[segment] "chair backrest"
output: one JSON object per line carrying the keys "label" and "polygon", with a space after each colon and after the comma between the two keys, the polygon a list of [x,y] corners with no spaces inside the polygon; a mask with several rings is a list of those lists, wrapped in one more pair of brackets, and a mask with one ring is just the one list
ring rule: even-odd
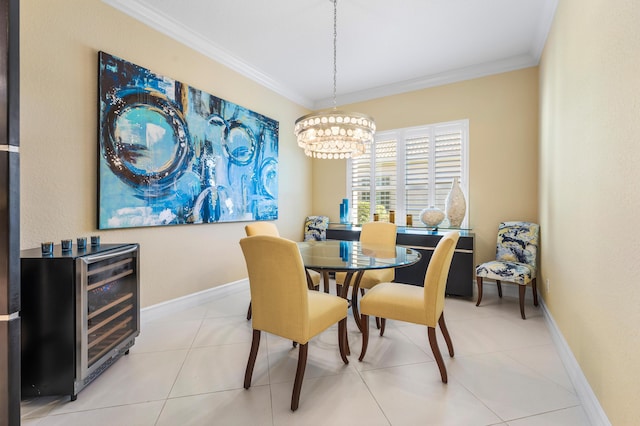
{"label": "chair backrest", "polygon": [[363,224],[359,240],[362,243],[383,246],[396,246],[396,236],[397,227],[395,224],[386,222],[368,222]]}
{"label": "chair backrest", "polygon": [[239,241],[244,255],[249,277],[252,307],[252,325],[253,329],[265,331],[303,344],[309,333],[308,290],[303,262],[296,243],[283,238],[264,235],[245,237]]}
{"label": "chair backrest", "polygon": [[326,231],[328,227],[329,223],[329,217],[325,216],[309,216],[305,218],[304,233],[304,241],[310,241],[314,240],[318,241],[322,241],[326,240]]}
{"label": "chair backrest", "polygon": [[535,272],[537,259],[537,252],[539,236],[539,225],[534,223],[527,222],[514,221],[510,222],[504,222],[499,225],[496,250],[496,260],[501,261],[506,261],[523,263],[529,265]]}
{"label": "chair backrest", "polygon": [[277,237],[280,236],[277,226],[272,222],[261,221],[249,224],[245,226],[245,231],[247,236],[264,235],[268,235]]}
{"label": "chair backrest", "polygon": [[454,251],[459,238],[459,231],[453,231],[446,234],[439,241],[429,262],[425,276],[424,285],[424,299],[426,315],[426,322],[428,327],[435,327],[442,313],[444,306],[446,284]]}

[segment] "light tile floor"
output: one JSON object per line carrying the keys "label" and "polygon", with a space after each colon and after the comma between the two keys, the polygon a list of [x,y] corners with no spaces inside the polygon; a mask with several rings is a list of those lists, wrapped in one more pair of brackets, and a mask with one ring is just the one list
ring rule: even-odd
{"label": "light tile floor", "polygon": [[439,332],[440,345],[448,369],[449,383],[443,385],[429,346],[424,327],[389,320],[384,338],[379,336],[372,321],[369,347],[364,362],[359,362],[361,337],[351,317],[348,324],[351,355],[349,365],[342,364],[337,347],[337,326],[330,329],[310,341],[307,366],[298,410],[294,414],[289,409],[298,353],[287,340],[264,333],[250,390],[243,389],[243,379],[251,341],[251,323],[245,319],[249,296],[248,285],[237,285],[237,291],[227,292],[224,296],[163,317],[143,318],[140,335],[130,353],[119,360],[79,394],[76,401],[70,402],[68,397],[43,397],[22,401],[22,424],[26,426],[179,425],[506,425],[514,426],[585,425],[589,423],[553,344],[540,309],[527,305],[527,321],[521,320],[516,299],[505,296],[502,300],[487,290],[481,307],[469,299],[446,298],[445,315],[456,353],[454,359],[448,356],[444,342]]}

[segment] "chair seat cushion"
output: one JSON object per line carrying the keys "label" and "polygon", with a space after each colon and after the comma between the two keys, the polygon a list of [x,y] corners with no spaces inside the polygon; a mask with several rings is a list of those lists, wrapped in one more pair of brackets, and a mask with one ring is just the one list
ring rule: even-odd
{"label": "chair seat cushion", "polygon": [[[382,282],[390,282],[394,280],[395,276],[395,268],[387,268],[385,269],[374,269],[365,271],[360,282],[359,288],[369,289]],[[345,283],[346,273],[342,272],[338,272],[336,275],[336,283],[341,285]],[[351,286],[355,279],[355,274],[351,281]]]}
{"label": "chair seat cushion", "polygon": [[360,303],[360,312],[365,315],[376,316],[382,318],[398,320],[422,325],[435,326],[427,323],[424,298],[424,287],[398,283],[385,282],[377,285],[367,292],[363,297]]}
{"label": "chair seat cushion", "polygon": [[527,285],[535,276],[535,269],[524,263],[503,261],[491,261],[477,266],[476,269],[476,276],[479,277],[516,283],[520,285]]}
{"label": "chair seat cushion", "polygon": [[296,341],[301,344],[304,344],[314,336],[318,334],[347,316],[348,306],[347,300],[333,295],[315,291],[308,291],[309,317],[309,334]]}

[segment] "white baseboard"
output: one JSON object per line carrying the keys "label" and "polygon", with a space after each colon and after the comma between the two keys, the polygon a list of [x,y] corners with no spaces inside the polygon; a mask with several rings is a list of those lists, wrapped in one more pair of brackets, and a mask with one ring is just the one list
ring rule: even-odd
{"label": "white baseboard", "polygon": [[141,321],[151,321],[161,317],[167,316],[177,311],[194,307],[206,302],[233,294],[248,289],[248,279],[244,279],[214,287],[209,289],[194,293],[146,307],[141,309]]}
{"label": "white baseboard", "polygon": [[612,426],[589,384],[571,350],[554,320],[549,312],[543,299],[540,296],[540,304],[554,343],[567,372],[581,402],[583,408],[592,426]]}
{"label": "white baseboard", "polygon": [[[592,426],[612,426],[589,384],[572,352],[554,320],[547,308],[543,298],[539,295],[540,304],[547,325],[550,331],[553,342],[564,365],[584,410]],[[245,279],[226,284],[147,307],[141,310],[141,320],[145,321],[168,315],[174,312],[196,306],[208,301],[234,294],[248,289],[248,279]],[[519,298],[517,285],[506,284],[502,286],[503,296]],[[497,295],[497,288],[493,282],[485,282],[483,286],[483,293]],[[528,290],[525,299],[532,299],[532,292]],[[477,298],[476,289],[474,284],[474,299]]]}
{"label": "white baseboard", "polygon": [[[543,298],[538,291],[538,297],[545,321],[550,331],[551,336],[563,364],[577,393],[579,399],[588,418],[592,426],[612,426],[589,384],[571,350],[554,320],[547,308]],[[518,285],[503,283],[502,286],[503,296],[519,299],[519,290]],[[484,295],[492,295],[489,297],[497,297],[497,287],[494,281],[485,281],[483,284],[483,291]],[[527,289],[525,299],[526,303],[532,303],[533,298],[531,289]],[[474,288],[474,299],[477,299],[477,289]]]}

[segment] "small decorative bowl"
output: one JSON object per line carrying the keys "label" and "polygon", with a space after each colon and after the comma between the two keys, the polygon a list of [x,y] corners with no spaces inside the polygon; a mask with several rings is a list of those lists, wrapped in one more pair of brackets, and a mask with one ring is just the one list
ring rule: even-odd
{"label": "small decorative bowl", "polygon": [[441,210],[432,206],[422,210],[420,214],[420,218],[421,222],[425,224],[427,227],[431,227],[435,228],[444,220],[445,216],[444,212]]}

